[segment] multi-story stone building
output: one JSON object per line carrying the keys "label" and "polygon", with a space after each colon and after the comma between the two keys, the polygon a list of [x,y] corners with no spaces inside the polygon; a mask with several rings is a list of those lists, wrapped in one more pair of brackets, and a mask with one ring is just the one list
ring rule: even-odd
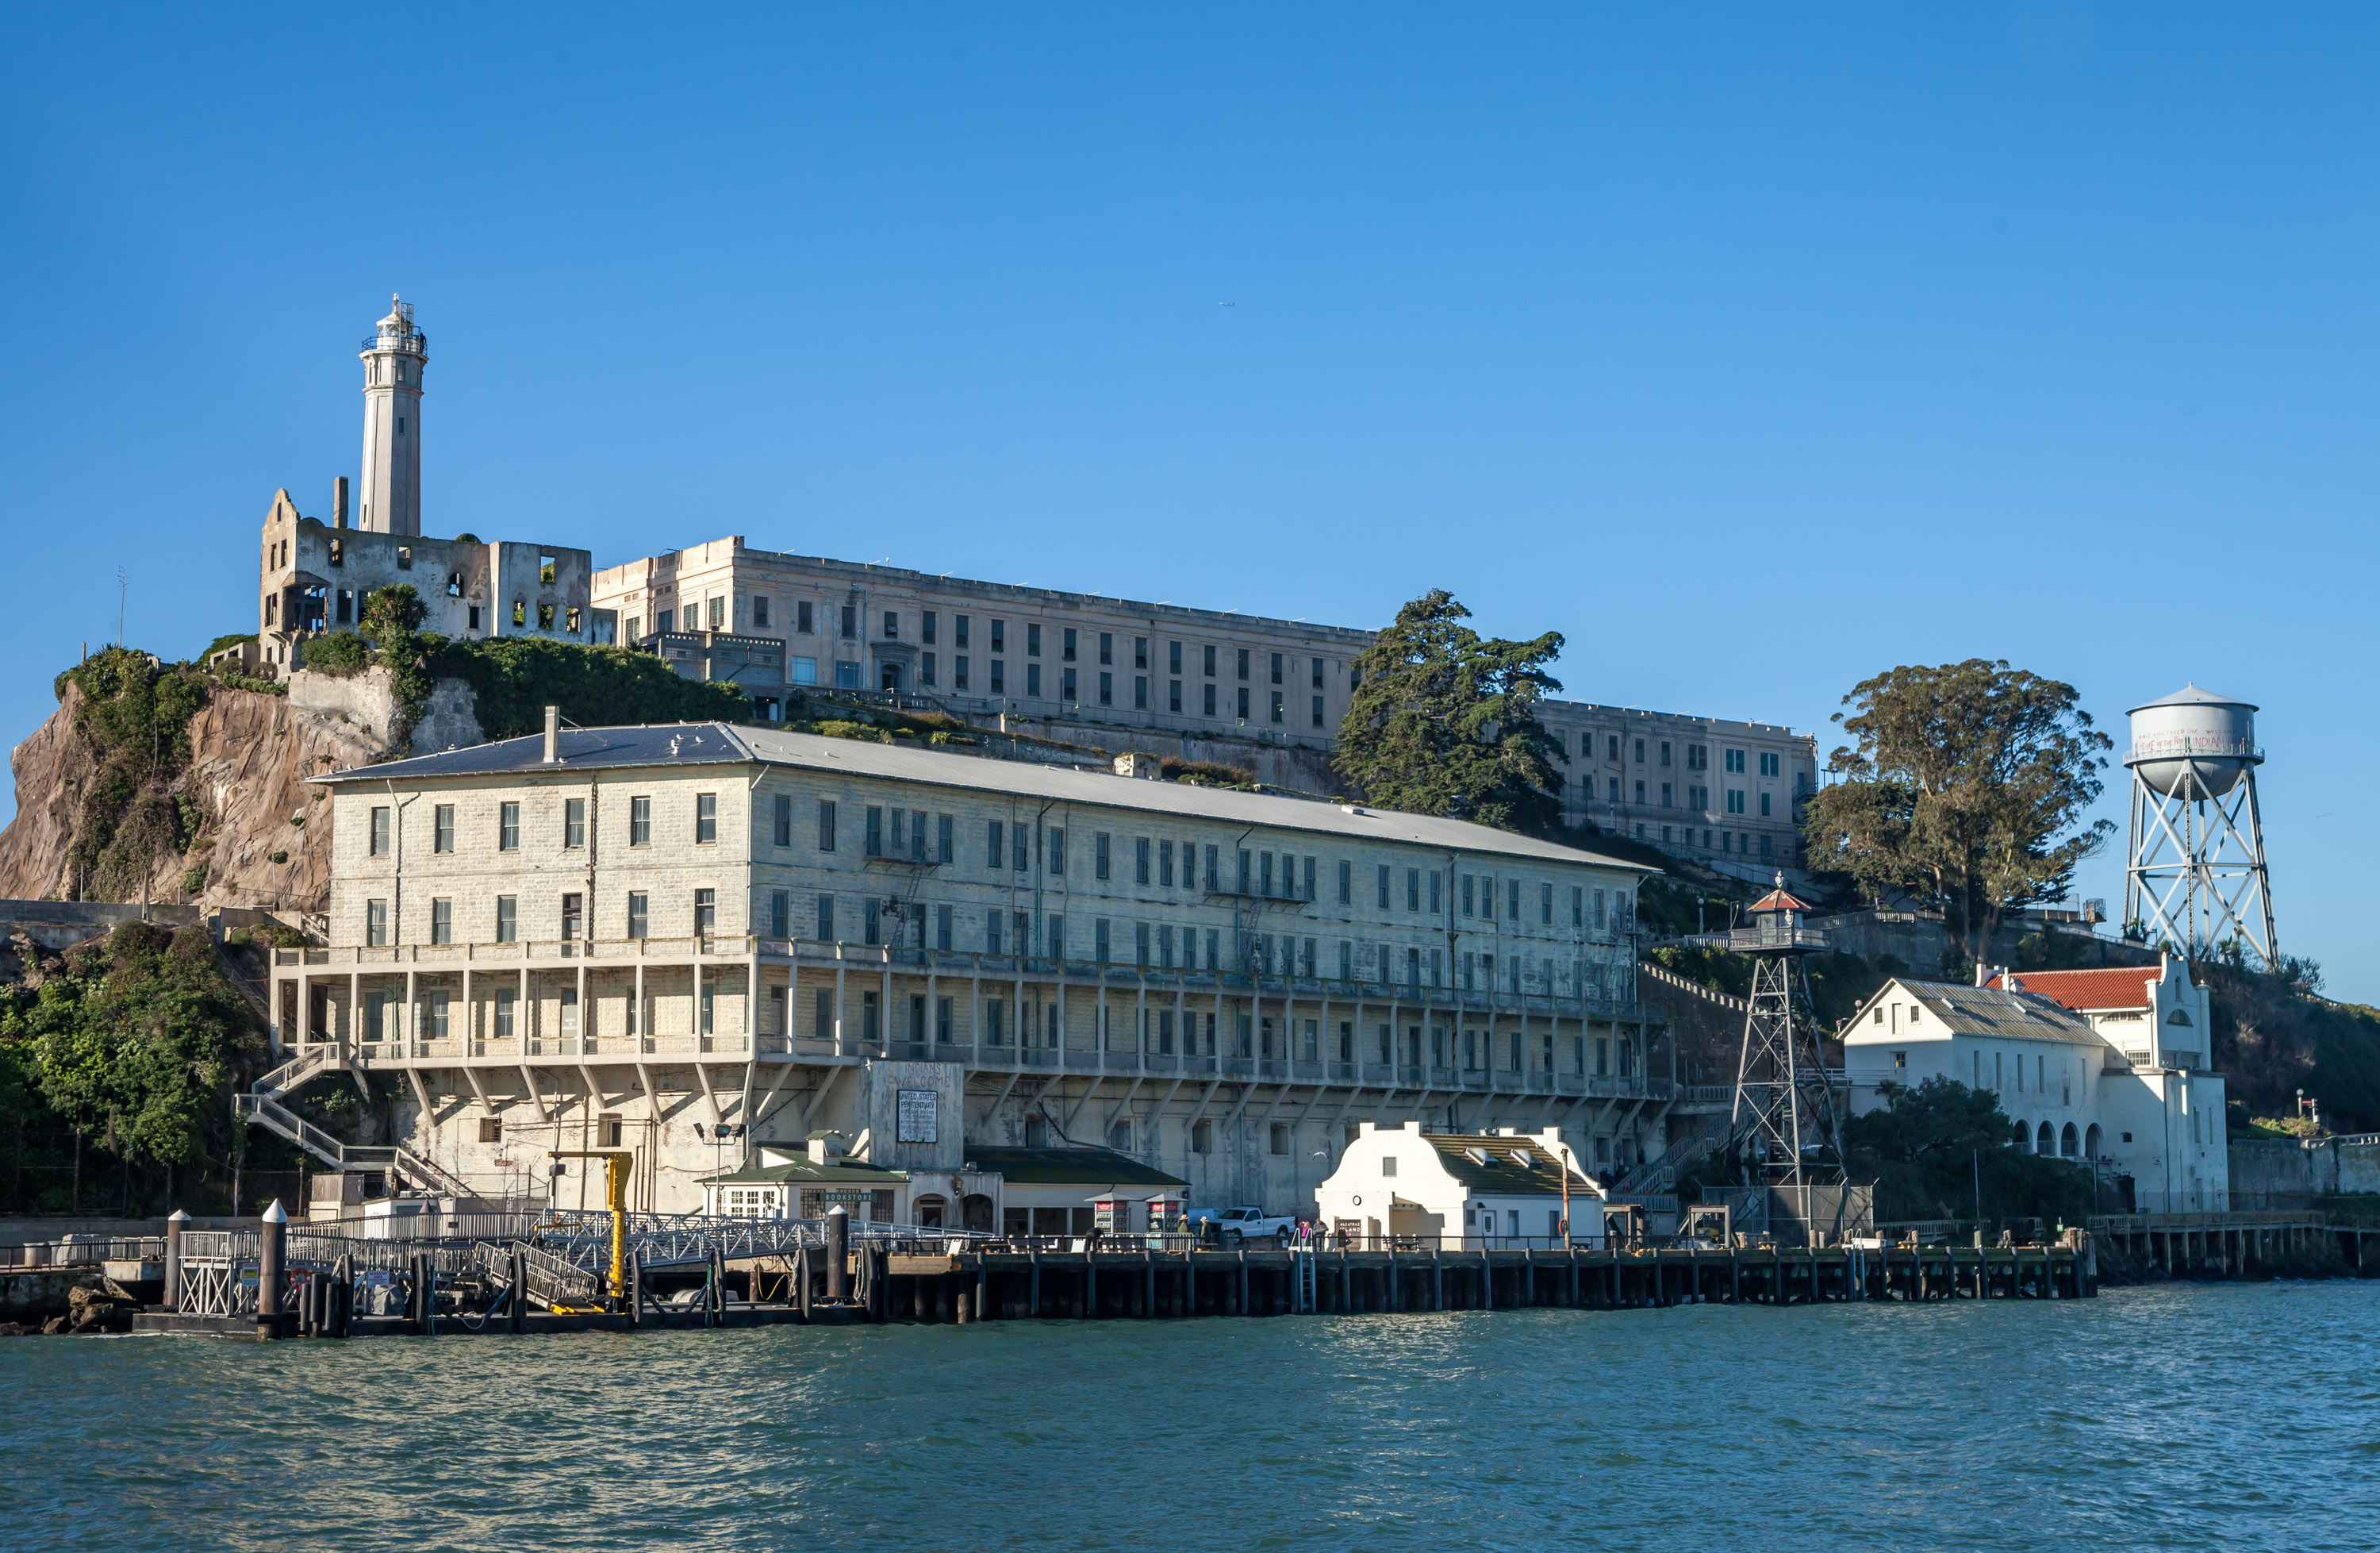
{"label": "multi-story stone building", "polygon": [[[722,724],[561,731],[331,775],[334,877],[328,948],[278,952],[277,1040],[334,1048],[370,1080],[402,1084],[398,1141],[489,1196],[526,1191],[548,1148],[586,1138],[634,1147],[662,1209],[688,1209],[728,1155],[835,1127],[871,1162],[901,1168],[909,1093],[951,1094],[970,1146],[1099,1143],[1190,1181],[1192,1197],[1305,1211],[1356,1122],[1560,1128],[1590,1170],[1658,1156],[1673,1086],[1650,1070],[1667,1010],[1636,1001],[1633,905],[1645,868],[1453,820]],[[999,1184],[975,1171],[967,1216],[995,1215]]]}
{"label": "multi-story stone building", "polygon": [[276,493],[261,534],[257,644],[239,654],[255,672],[276,678],[301,665],[304,641],[325,631],[354,629],[370,592],[404,583],[413,586],[426,608],[425,629],[459,639],[529,634],[586,643],[613,640],[589,610],[590,555],[584,549],[552,544],[424,537],[420,519],[420,404],[427,361],[426,336],[415,325],[411,306],[393,300],[392,311],[362,344],[365,409],[360,523],[349,527],[347,479],[334,479],[331,523],[302,516],[285,488]]}
{"label": "multi-story stone building", "polygon": [[[1106,725],[1146,749],[1170,740],[1230,739],[1328,751],[1357,682],[1355,658],[1373,638],[1367,630],[978,581],[756,549],[734,535],[598,571],[591,593],[601,628],[662,653],[690,676],[737,680],[771,716],[786,692],[811,687],[925,697],[970,718],[1009,713],[1063,726]],[[1755,875],[1798,860],[1797,802],[1816,785],[1815,741],[1787,728],[1555,700],[1541,714],[1567,756],[1567,817],[1676,850],[1690,850]]]}

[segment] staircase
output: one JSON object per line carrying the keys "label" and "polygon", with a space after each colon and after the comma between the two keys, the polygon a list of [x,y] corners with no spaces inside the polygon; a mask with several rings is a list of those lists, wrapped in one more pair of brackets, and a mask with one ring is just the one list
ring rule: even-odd
{"label": "staircase", "polygon": [[235,1115],[282,1135],[337,1171],[382,1171],[434,1195],[471,1196],[468,1185],[442,1168],[400,1145],[359,1145],[347,1143],[307,1121],[281,1102],[313,1078],[343,1066],[335,1043],[319,1043],[304,1048],[299,1055],[256,1080],[249,1093],[234,1095]]}
{"label": "staircase", "polygon": [[1700,1161],[1728,1141],[1731,1132],[1731,1116],[1705,1112],[1694,1117],[1693,1127],[1683,1135],[1670,1142],[1658,1157],[1626,1168],[1613,1182],[1610,1190],[1616,1194],[1635,1195],[1674,1191],[1679,1168]]}

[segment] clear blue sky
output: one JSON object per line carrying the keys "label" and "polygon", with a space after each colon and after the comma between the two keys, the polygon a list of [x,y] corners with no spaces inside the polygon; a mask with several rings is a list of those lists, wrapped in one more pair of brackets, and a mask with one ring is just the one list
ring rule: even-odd
{"label": "clear blue sky", "polygon": [[[128,568],[131,640],[171,656],[253,624],[254,535],[277,485],[316,512],[359,456],[358,340],[396,288],[417,302],[433,355],[423,417],[427,527],[588,545],[601,565],[707,538],[1364,626],[1429,586],[1451,587],[1493,632],[1563,631],[1573,697],[1819,728],[1853,681],[1893,664],[1993,656],[2072,681],[2121,744],[2123,709],[2192,680],[2258,702],[2282,944],[2322,960],[2338,994],[2375,998],[2357,784],[2375,766],[2370,661],[2380,45],[2372,7],[2016,6],[765,8],[760,11],[15,7],[7,13],[0,264],[10,316],[0,389],[0,498],[15,584],[0,620],[0,733],[19,740],[51,710],[51,674],[115,630],[117,565]],[[2120,848],[2090,867],[2083,893],[2120,898]]]}

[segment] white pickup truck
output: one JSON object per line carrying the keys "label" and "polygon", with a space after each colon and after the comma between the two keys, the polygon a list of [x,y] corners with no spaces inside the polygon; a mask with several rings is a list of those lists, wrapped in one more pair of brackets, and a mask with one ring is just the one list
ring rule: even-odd
{"label": "white pickup truck", "polygon": [[1195,1232],[1204,1221],[1213,1220],[1225,1245],[1240,1245],[1251,1241],[1270,1240],[1285,1247],[1294,1237],[1296,1222],[1293,1217],[1269,1216],[1255,1206],[1192,1209],[1185,1217]]}

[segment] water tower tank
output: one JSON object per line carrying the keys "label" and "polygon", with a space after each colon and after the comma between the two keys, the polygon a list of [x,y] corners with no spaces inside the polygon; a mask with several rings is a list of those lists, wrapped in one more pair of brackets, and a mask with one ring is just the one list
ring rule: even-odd
{"label": "water tower tank", "polygon": [[2192,686],[2131,710],[2131,745],[2123,763],[2157,794],[2174,796],[2187,774],[2196,773],[2198,789],[2188,796],[2212,798],[2228,794],[2249,767],[2261,763],[2262,753],[2254,746],[2252,718],[2256,706]]}

